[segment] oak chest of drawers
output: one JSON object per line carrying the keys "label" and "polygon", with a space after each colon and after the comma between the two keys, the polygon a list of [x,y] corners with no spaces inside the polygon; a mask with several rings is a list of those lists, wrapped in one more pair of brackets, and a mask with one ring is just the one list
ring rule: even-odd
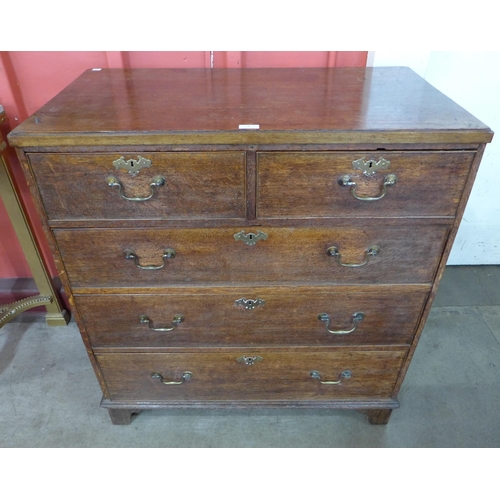
{"label": "oak chest of drawers", "polygon": [[387,423],[429,311],[486,143],[493,137],[490,129],[406,68],[343,68],[331,69],[181,70],[89,70],[9,135],[24,168],[91,361],[103,392],[102,406],[108,409],[113,422],[123,424],[142,409],[177,407],[320,407],[354,409],[366,412],[371,423]]}

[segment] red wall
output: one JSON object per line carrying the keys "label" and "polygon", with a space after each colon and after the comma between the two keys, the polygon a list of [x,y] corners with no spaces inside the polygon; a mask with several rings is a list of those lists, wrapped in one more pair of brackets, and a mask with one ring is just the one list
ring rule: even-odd
{"label": "red wall", "polygon": [[[58,93],[88,68],[134,68],[145,67],[182,68],[199,67],[212,68],[289,67],[317,67],[366,66],[367,52],[280,52],[265,51],[244,52],[202,51],[178,52],[95,52],[0,52],[0,101],[7,114],[7,120],[1,130],[4,136]],[[31,275],[14,232],[2,203],[0,201],[0,278],[30,277]],[[20,168],[13,149],[8,147],[7,156],[17,185],[30,220],[51,274],[56,277],[57,273]]]}

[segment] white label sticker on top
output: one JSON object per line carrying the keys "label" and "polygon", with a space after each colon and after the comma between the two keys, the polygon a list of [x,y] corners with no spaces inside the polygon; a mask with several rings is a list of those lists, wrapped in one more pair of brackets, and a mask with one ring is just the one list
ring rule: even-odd
{"label": "white label sticker on top", "polygon": [[103,69],[101,68],[92,68],[92,71],[100,71]]}
{"label": "white label sticker on top", "polygon": [[240,124],[239,127],[239,129],[259,129],[259,125],[257,124]]}

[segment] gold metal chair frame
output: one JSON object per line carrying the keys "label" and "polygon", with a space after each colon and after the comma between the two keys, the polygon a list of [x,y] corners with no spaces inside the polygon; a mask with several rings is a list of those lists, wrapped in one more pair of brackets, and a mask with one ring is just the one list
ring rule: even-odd
{"label": "gold metal chair frame", "polygon": [[[66,326],[69,321],[69,315],[62,305],[59,297],[54,288],[51,277],[48,273],[37,245],[13,182],[10,171],[4,157],[4,151],[8,145],[0,138],[0,194],[19,241],[40,294],[22,299],[8,304],[0,304],[0,328],[21,313],[29,309],[42,305],[46,307],[46,322],[48,326]],[[5,121],[6,116],[3,108],[0,104],[0,125]]]}

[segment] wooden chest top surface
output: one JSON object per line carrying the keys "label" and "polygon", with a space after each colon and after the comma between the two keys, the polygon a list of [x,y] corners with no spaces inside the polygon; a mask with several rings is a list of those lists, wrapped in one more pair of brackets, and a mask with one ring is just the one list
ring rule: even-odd
{"label": "wooden chest top surface", "polygon": [[[252,144],[308,142],[317,143],[391,142],[400,143],[470,143],[491,142],[492,133],[489,128],[408,68],[392,67],[388,68],[274,69],[116,69],[88,70],[11,133],[9,139],[13,146],[99,145],[163,143]],[[259,125],[259,130],[239,130],[241,124]]]}

